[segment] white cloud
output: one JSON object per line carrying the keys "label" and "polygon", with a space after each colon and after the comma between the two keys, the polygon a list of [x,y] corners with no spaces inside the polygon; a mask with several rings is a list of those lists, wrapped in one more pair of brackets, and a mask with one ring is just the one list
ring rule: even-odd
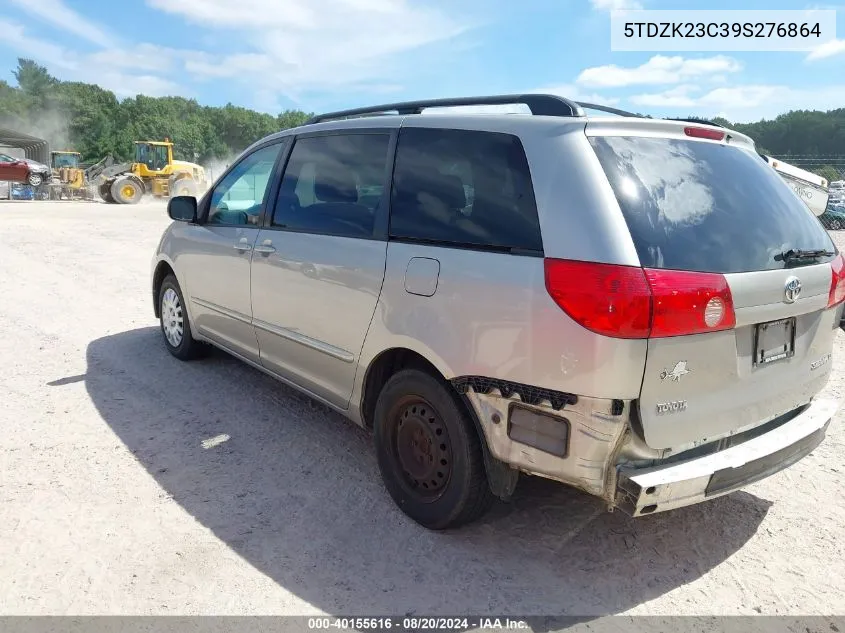
{"label": "white cloud", "polygon": [[605,11],[624,10],[637,10],[643,8],[642,4],[636,0],[590,0],[593,7],[597,10]]}
{"label": "white cloud", "polygon": [[806,59],[809,61],[814,61],[827,58],[845,53],[845,39],[834,39],[817,47],[808,54]]}
{"label": "white cloud", "polygon": [[658,108],[684,108],[689,115],[695,113],[707,116],[723,116],[729,120],[742,122],[773,118],[782,113],[792,110],[828,110],[838,108],[845,102],[845,84],[808,89],[769,84],[754,84],[741,86],[721,87],[704,92],[695,86],[682,85],[660,93],[634,95],[628,100],[633,104]]}
{"label": "white cloud", "polygon": [[733,58],[721,55],[711,57],[690,59],[679,56],[668,57],[661,55],[655,55],[644,64],[637,67],[622,67],[615,65],[610,65],[588,68],[581,72],[577,79],[578,84],[596,87],[622,87],[636,85],[672,84],[696,78],[719,79],[721,74],[737,72],[743,68],[740,62]]}
{"label": "white cloud", "polygon": [[244,49],[224,56],[207,55],[189,65],[189,71],[198,75],[221,78],[229,77],[251,82],[258,79],[272,84],[274,90],[294,98],[303,92],[318,89],[332,89],[375,82],[394,81],[401,71],[400,61],[418,65],[426,63],[425,57],[399,59],[404,55],[424,46],[444,43],[467,31],[471,26],[455,16],[455,11],[413,4],[405,0],[288,0],[280,11],[277,0],[187,0],[147,0],[147,5],[164,12],[182,17],[191,23],[220,32],[227,43],[245,43]]}
{"label": "white cloud", "polygon": [[102,28],[65,5],[61,0],[7,0],[13,5],[26,12],[52,24],[62,31],[72,33],[90,42],[105,47],[113,46],[113,39]]}
{"label": "white cloud", "polygon": [[696,86],[686,85],[681,85],[659,93],[635,95],[628,100],[634,104],[640,106],[659,108],[670,108],[693,107],[697,105],[697,101],[692,94],[696,90]]}
{"label": "white cloud", "polygon": [[[17,23],[0,19],[0,32],[4,33],[0,44],[10,47],[22,54],[48,65],[52,69],[61,69],[62,79],[93,83],[110,90],[120,97],[133,96],[137,94],[156,96],[179,94],[183,91],[177,83],[146,71],[155,70],[137,63],[132,64],[133,56],[100,53],[82,54],[67,50],[55,44],[29,36],[23,26]],[[148,45],[144,52],[155,55],[163,65],[168,56],[168,49],[161,49]],[[128,68],[143,71],[139,73],[124,72]]]}
{"label": "white cloud", "polygon": [[613,106],[619,103],[619,99],[606,96],[591,92],[585,92],[576,86],[571,84],[560,84],[542,87],[528,92],[551,94],[561,96],[579,102],[598,104],[602,105]]}
{"label": "white cloud", "polygon": [[277,0],[145,0],[150,7],[168,14],[163,19],[181,18],[200,28],[199,40],[208,39],[212,44],[204,50],[183,50],[138,42],[120,42],[108,36],[105,28],[79,15],[60,0],[10,0],[15,6],[99,46],[99,51],[85,54],[59,47],[43,38],[35,39],[17,23],[11,38],[5,32],[0,44],[61,70],[61,78],[97,83],[123,96],[143,92],[153,95],[185,93],[195,81],[226,79],[243,87],[244,101],[261,108],[276,108],[281,95],[300,102],[312,91],[388,92],[397,90],[397,80],[413,68],[417,74],[441,65],[439,61],[472,42],[456,38],[478,24],[459,17],[450,5],[417,5],[408,0],[286,0],[282,11]]}

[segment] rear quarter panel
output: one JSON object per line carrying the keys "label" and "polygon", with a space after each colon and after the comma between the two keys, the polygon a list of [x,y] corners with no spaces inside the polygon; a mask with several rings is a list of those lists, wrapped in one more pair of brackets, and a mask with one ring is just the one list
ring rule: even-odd
{"label": "rear quarter panel", "polygon": [[[647,344],[644,340],[617,340],[593,334],[572,321],[552,300],[546,292],[542,258],[392,242],[388,244],[385,281],[361,357],[364,368],[385,349],[408,348],[426,357],[447,378],[470,375],[485,376],[597,398],[634,398],[639,394]],[[405,272],[411,257],[435,258],[441,263],[436,292],[429,297],[410,294],[405,289]]]}

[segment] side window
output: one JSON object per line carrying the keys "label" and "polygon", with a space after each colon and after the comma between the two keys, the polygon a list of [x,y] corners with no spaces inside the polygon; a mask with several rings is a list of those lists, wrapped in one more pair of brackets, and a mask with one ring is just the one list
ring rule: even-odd
{"label": "side window", "polygon": [[373,234],[376,211],[383,191],[387,164],[390,135],[383,133],[358,133],[300,138],[295,143],[281,184],[272,225],[307,232],[354,237],[369,237]]}
{"label": "side window", "polygon": [[394,176],[391,209],[390,234],[393,238],[419,240],[472,247],[529,249],[542,252],[542,242],[531,177],[522,144],[517,137],[509,134],[478,131],[419,128],[405,128],[400,132]]}
{"label": "side window", "polygon": [[212,224],[241,225],[257,225],[259,218],[262,204],[275,163],[279,154],[285,146],[285,142],[280,142],[257,150],[245,158],[230,171],[215,188],[211,196],[207,223]]}

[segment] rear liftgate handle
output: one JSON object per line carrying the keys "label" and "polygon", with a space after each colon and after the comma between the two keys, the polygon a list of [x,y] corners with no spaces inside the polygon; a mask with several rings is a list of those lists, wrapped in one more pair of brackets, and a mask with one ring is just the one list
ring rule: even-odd
{"label": "rear liftgate handle", "polygon": [[263,254],[268,255],[276,251],[276,248],[272,246],[272,240],[268,239],[265,239],[260,246],[255,247],[254,252]]}

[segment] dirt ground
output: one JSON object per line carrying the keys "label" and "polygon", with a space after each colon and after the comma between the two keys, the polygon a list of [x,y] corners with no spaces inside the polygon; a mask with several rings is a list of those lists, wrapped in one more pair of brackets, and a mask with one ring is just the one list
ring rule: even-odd
{"label": "dirt ground", "polygon": [[[747,489],[700,506],[635,520],[605,511],[594,499],[549,482],[523,478],[514,502],[497,505],[484,521],[456,533],[430,533],[408,520],[395,507],[382,487],[368,436],[336,414],[221,353],[190,365],[171,359],[161,343],[149,292],[149,261],[167,220],[163,205],[128,207],[79,203],[0,203],[0,556],[0,614],[457,614],[461,613],[606,615],[611,614],[845,614],[845,481],[843,416],[840,412],[822,446],[797,465]],[[844,396],[845,335],[839,332],[830,393]]]}

